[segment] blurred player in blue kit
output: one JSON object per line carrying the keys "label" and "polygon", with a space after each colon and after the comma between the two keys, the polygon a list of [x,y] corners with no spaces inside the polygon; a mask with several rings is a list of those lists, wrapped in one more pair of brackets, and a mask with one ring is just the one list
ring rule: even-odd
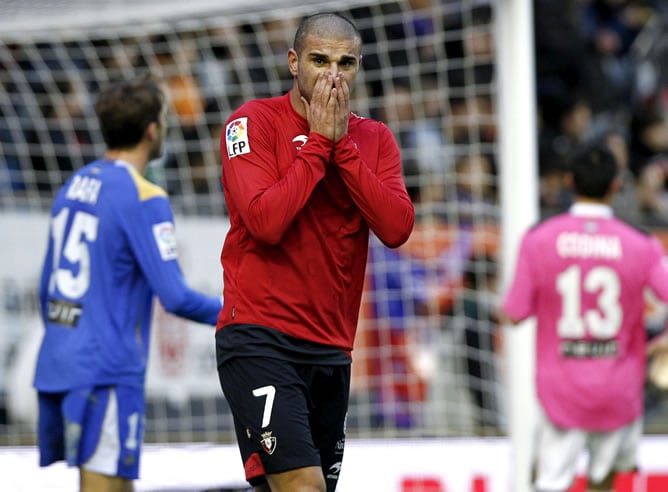
{"label": "blurred player in blue kit", "polygon": [[166,124],[167,101],[159,83],[147,76],[111,85],[99,93],[95,109],[107,149],[105,156],[75,172],[59,191],[53,204],[47,251],[42,271],[39,295],[45,331],[37,362],[34,385],[38,392],[39,404],[38,436],[41,467],[62,460],[80,469],[80,491],[128,492],[133,490],[133,480],[138,477],[145,413],[145,384],[153,301],[156,294],[167,312],[204,324],[215,325],[221,306],[221,298],[204,295],[188,287],[178,262],[172,209],[165,191],[141,176],[149,161],[160,155]]}

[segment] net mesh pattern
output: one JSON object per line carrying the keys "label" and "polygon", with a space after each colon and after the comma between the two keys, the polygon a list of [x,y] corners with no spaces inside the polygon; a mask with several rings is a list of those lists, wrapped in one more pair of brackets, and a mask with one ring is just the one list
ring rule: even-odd
{"label": "net mesh pattern", "polygon": [[[503,433],[493,306],[496,276],[497,223],[494,8],[481,2],[383,0],[372,2],[326,2],[354,20],[363,35],[363,66],[354,91],[353,111],[386,122],[401,145],[406,181],[419,213],[412,241],[398,252],[386,249],[373,238],[356,350],[348,429],[352,436],[452,436]],[[226,212],[220,181],[219,139],[223,123],[232,110],[248,99],[283,94],[291,85],[286,56],[300,16],[322,10],[322,2],[245,2],[169,1],[115,1],[91,8],[92,1],[3,1],[0,37],[0,207],[5,211],[47,212],[55,192],[71,172],[105,152],[92,108],[97,89],[111,81],[149,71],[164,79],[170,97],[169,128],[164,155],[149,166],[148,177],[168,190],[176,214],[185,217],[223,217]],[[231,419],[222,395],[191,398],[179,406],[149,396],[146,439],[155,441],[233,440]],[[4,434],[10,443],[34,440],[30,423],[9,420]]]}

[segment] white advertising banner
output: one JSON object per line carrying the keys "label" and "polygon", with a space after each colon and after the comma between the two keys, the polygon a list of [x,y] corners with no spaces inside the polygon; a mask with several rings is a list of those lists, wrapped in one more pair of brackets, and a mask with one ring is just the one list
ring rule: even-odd
{"label": "white advertising banner", "polygon": [[[509,473],[511,456],[510,442],[503,438],[453,439],[375,440],[348,440],[337,492],[377,491],[382,492],[512,492]],[[146,445],[144,449],[139,479],[134,488],[139,492],[148,492],[224,490],[239,489],[246,485],[243,474],[243,469],[236,446],[204,444],[164,445]],[[76,469],[67,467],[61,462],[42,469],[38,468],[36,448],[0,448],[0,489],[16,492],[50,491],[56,492],[76,490],[78,477]],[[668,488],[668,462],[666,458],[668,437],[645,437],[640,445],[639,462],[641,472],[629,480],[618,481],[613,492],[666,492]],[[583,475],[586,463],[583,457],[577,482],[568,492],[584,492]]]}

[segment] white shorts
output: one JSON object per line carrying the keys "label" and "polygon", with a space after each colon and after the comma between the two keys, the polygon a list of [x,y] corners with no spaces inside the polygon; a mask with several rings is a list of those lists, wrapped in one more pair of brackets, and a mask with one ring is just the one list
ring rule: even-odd
{"label": "white shorts", "polygon": [[642,433],[643,421],[642,417],[624,427],[608,432],[593,432],[577,429],[561,429],[552,424],[541,409],[539,413],[539,422],[537,430],[536,457],[537,472],[535,485],[536,491],[558,491],[567,490],[575,479],[578,461],[583,451],[588,453],[587,477],[590,483],[601,483],[611,471],[631,471],[637,467],[636,455]]}

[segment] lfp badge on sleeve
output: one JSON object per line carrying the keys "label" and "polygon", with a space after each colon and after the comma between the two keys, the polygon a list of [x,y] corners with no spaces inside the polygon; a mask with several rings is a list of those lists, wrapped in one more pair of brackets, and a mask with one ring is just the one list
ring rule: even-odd
{"label": "lfp badge on sleeve", "polygon": [[225,130],[227,152],[230,159],[236,156],[251,152],[248,137],[248,128],[247,117],[240,117],[228,123]]}

